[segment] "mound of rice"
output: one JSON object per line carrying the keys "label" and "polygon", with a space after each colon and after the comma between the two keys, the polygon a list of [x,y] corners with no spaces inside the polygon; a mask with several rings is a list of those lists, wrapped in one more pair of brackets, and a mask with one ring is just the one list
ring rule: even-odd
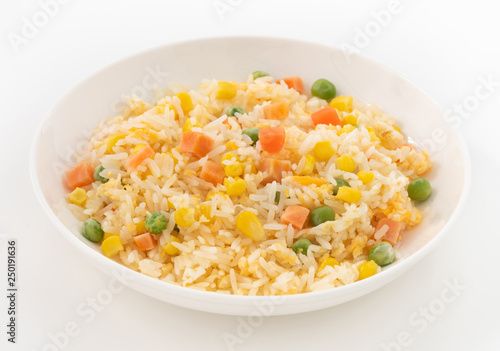
{"label": "mound of rice", "polygon": [[[127,267],[168,283],[201,290],[240,295],[277,295],[302,293],[332,288],[355,282],[359,276],[358,267],[365,262],[370,248],[381,241],[387,228],[375,231],[377,220],[384,217],[403,223],[406,229],[420,223],[422,215],[409,198],[406,188],[409,182],[431,167],[428,155],[407,144],[406,138],[394,124],[394,119],[375,107],[354,100],[352,111],[339,111],[343,126],[327,125],[313,126],[311,113],[329,105],[325,100],[300,94],[282,81],[275,82],[271,76],[253,79],[251,74],[246,82],[231,82],[237,89],[236,97],[228,99],[216,98],[217,80],[204,80],[196,90],[172,85],[153,105],[131,97],[127,110],[99,124],[89,142],[88,151],[78,155],[78,162],[86,162],[95,167],[102,164],[109,179],[105,184],[97,181],[85,187],[88,199],[83,205],[68,204],[73,213],[83,221],[89,218],[98,220],[107,236],[118,234],[124,248],[114,257]],[[264,155],[259,141],[254,147],[250,138],[242,133],[242,128],[282,126],[287,131],[283,149],[272,157],[291,161],[291,170],[283,175],[281,182],[261,183],[267,174],[257,170]],[[212,185],[199,177],[201,168],[209,160],[219,164],[227,152],[236,156],[223,166],[239,161],[245,168],[241,178],[246,182],[246,191],[240,196],[227,196],[224,184]],[[310,209],[325,205],[334,209],[336,219],[315,227],[298,230],[280,221],[284,210],[291,205],[300,205]],[[306,155],[314,155],[313,149],[317,142],[329,140],[336,153],[326,162],[316,161],[311,176],[327,180],[323,185],[300,185],[288,177],[303,173]],[[134,237],[144,232],[144,220],[152,212],[162,212],[169,221],[166,229],[155,237],[157,243],[153,249],[143,252],[135,244]],[[178,146],[185,130],[202,132],[215,140],[215,147],[205,157],[197,158],[180,152]],[[243,211],[253,211],[262,223],[266,236],[263,241],[255,241],[241,233],[236,227],[236,217]],[[343,202],[331,193],[337,178],[342,178],[361,191],[361,200],[355,203]],[[290,115],[284,120],[265,120],[263,106],[278,101],[287,101]],[[150,145],[156,153],[131,171],[125,167],[127,160],[143,145]],[[183,208],[194,208],[197,221],[192,226],[175,228],[174,213]],[[341,155],[350,155],[356,164],[356,173],[338,170],[334,161]],[[313,242],[306,255],[295,253],[291,248],[294,242],[303,236]],[[188,92],[195,107],[186,114],[176,94],[182,91]],[[226,112],[233,105],[240,105],[247,113],[238,115],[238,121],[227,119]],[[319,263],[327,257],[333,257],[341,264],[318,271]],[[364,185],[357,175],[359,171],[373,171],[374,180]],[[172,235],[180,240],[170,243],[179,251],[169,256],[163,249]],[[279,202],[275,202],[276,192],[281,194]]]}

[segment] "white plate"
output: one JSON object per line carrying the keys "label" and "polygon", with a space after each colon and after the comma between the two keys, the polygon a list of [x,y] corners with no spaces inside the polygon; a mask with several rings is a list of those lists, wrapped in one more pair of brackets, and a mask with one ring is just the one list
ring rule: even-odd
{"label": "white plate", "polygon": [[[159,47],[123,60],[108,67],[93,75],[66,94],[44,119],[34,143],[31,158],[31,175],[37,195],[45,211],[64,236],[97,267],[107,274],[119,276],[130,287],[160,300],[188,308],[216,313],[238,315],[265,314],[282,315],[316,310],[346,302],[366,294],[386,284],[405,272],[429,252],[452,224],[464,202],[470,182],[468,153],[461,138],[453,127],[446,122],[440,109],[433,100],[413,84],[396,73],[372,61],[354,54],[350,55],[338,49],[311,43],[273,38],[231,37],[196,40]],[[99,246],[83,238],[80,233],[80,224],[63,205],[67,191],[63,185],[64,170],[73,165],[72,153],[85,143],[89,132],[102,120],[116,113],[123,101],[123,97],[133,92],[144,96],[155,85],[163,87],[172,82],[186,84],[194,87],[204,78],[244,81],[255,69],[271,73],[274,77],[301,76],[308,92],[312,82],[319,78],[326,78],[335,83],[339,94],[350,95],[369,103],[373,102],[388,113],[396,117],[404,133],[430,151],[434,167],[426,176],[433,186],[433,195],[421,206],[430,206],[432,210],[419,226],[405,234],[400,251],[402,258],[371,278],[331,290],[272,298],[268,297],[235,296],[194,290],[165,283],[133,271],[102,255]]]}

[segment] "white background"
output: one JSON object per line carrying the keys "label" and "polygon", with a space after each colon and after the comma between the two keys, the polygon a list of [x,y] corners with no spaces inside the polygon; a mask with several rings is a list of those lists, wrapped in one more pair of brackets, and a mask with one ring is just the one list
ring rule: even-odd
{"label": "white background", "polygon": [[[25,18],[31,21],[43,11],[39,1],[0,1],[0,165],[0,231],[18,239],[18,344],[6,344],[6,242],[0,243],[0,350],[133,350],[137,349],[202,350],[228,350],[224,335],[232,334],[240,338],[235,350],[470,350],[500,350],[500,344],[500,254],[500,233],[498,226],[500,123],[500,83],[496,83],[488,97],[474,100],[475,90],[482,78],[500,82],[500,59],[498,7],[492,1],[401,1],[398,11],[381,25],[374,22],[377,13],[388,8],[389,0],[337,1],[204,0],[194,1],[120,1],[74,0],[60,6],[47,23],[17,47],[11,43],[12,33],[21,37]],[[437,249],[404,276],[370,295],[333,308],[299,315],[267,318],[257,328],[243,329],[246,319],[197,312],[165,304],[128,289],[114,295],[112,301],[86,320],[77,313],[78,308],[84,307],[106,287],[110,280],[81,257],[46,219],[34,195],[29,177],[28,160],[32,138],[41,119],[65,92],[93,72],[128,55],[156,46],[186,39],[230,34],[264,35],[296,38],[337,46],[346,43],[358,47],[362,54],[386,65],[410,79],[430,94],[445,109],[478,101],[460,127],[469,147],[472,161],[472,188],[466,207],[456,224]],[[77,327],[78,335],[67,338],[61,334],[69,322]],[[457,294],[442,295],[449,283],[462,286]],[[213,6],[218,3],[230,4],[221,17]],[[57,335],[61,347],[55,346],[49,335]],[[368,31],[368,40],[361,40],[361,31]],[[412,317],[421,322],[409,324]],[[430,307],[430,315],[422,317]]]}

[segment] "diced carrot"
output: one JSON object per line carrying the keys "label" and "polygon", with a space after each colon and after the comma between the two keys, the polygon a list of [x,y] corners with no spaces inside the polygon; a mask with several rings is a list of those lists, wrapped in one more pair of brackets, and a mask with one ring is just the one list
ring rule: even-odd
{"label": "diced carrot", "polygon": [[264,115],[266,119],[282,120],[288,117],[289,111],[289,107],[287,102],[285,101],[279,101],[281,102],[277,102],[266,105],[263,108]]}
{"label": "diced carrot", "polygon": [[134,241],[137,246],[141,251],[145,251],[150,250],[154,248],[156,244],[156,240],[151,233],[147,232],[146,233],[139,235],[138,235],[134,237]]}
{"label": "diced carrot", "polygon": [[94,170],[92,166],[87,163],[82,163],[66,171],[66,180],[68,187],[72,190],[78,187],[82,187],[90,184],[94,181],[93,172]]}
{"label": "diced carrot", "polygon": [[261,144],[262,150],[266,151],[270,153],[278,153],[283,147],[285,140],[286,133],[284,127],[269,127],[267,128],[263,128],[259,130],[259,140]]}
{"label": "diced carrot", "polygon": [[209,152],[213,150],[214,146],[214,140],[208,136],[202,133],[198,132],[187,131],[182,134],[181,141],[179,148],[180,152],[192,154],[200,158],[206,156]]}
{"label": "diced carrot", "polygon": [[341,123],[338,113],[336,109],[331,107],[326,107],[322,109],[315,112],[311,115],[312,120],[315,125],[322,124],[342,125],[341,124]]}
{"label": "diced carrot", "polygon": [[223,168],[218,164],[209,160],[208,160],[201,169],[200,178],[206,181],[211,183],[215,186],[218,184],[222,184],[224,180],[225,176],[225,172]]}
{"label": "diced carrot", "polygon": [[303,82],[301,78],[297,76],[292,76],[294,77],[290,77],[282,79],[290,89],[294,89],[300,93],[301,94],[303,94],[305,91]]}
{"label": "diced carrot", "polygon": [[393,246],[397,242],[401,232],[403,228],[403,224],[400,222],[395,221],[387,218],[382,218],[377,224],[376,230],[377,230],[381,229],[385,224],[389,227],[386,233],[382,238],[382,240],[384,240],[392,244]]}
{"label": "diced carrot", "polygon": [[301,230],[306,222],[310,211],[306,208],[302,206],[296,205],[291,205],[286,208],[281,218],[282,222],[287,225],[290,224],[296,229]]}
{"label": "diced carrot", "polygon": [[134,169],[141,163],[145,160],[150,157],[154,154],[154,150],[148,145],[146,145],[130,157],[126,164],[127,169]]}
{"label": "diced carrot", "polygon": [[291,162],[287,160],[283,160],[268,158],[263,158],[260,163],[259,167],[259,171],[263,172],[267,172],[268,176],[263,179],[262,183],[265,184],[269,183],[273,181],[281,182],[283,172],[288,172],[291,167]]}

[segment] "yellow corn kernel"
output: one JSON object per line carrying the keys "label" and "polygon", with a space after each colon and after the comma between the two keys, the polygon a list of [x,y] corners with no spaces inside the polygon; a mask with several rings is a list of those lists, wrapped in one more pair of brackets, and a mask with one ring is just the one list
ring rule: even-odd
{"label": "yellow corn kernel", "polygon": [[374,142],[378,142],[382,141],[378,137],[374,131],[369,131],[370,141]]}
{"label": "yellow corn kernel", "polygon": [[118,236],[121,234],[117,233],[104,232],[103,238],[103,242],[104,241],[109,238],[113,236]]}
{"label": "yellow corn kernel", "polygon": [[175,212],[174,217],[175,223],[180,227],[188,227],[194,224],[196,221],[194,208],[181,208]]}
{"label": "yellow corn kernel", "polygon": [[146,128],[140,128],[133,131],[130,135],[131,137],[143,140],[147,140],[152,143],[158,142],[159,138],[159,137],[157,133],[150,130]]}
{"label": "yellow corn kernel", "polygon": [[330,141],[319,141],[321,142],[317,142],[313,149],[313,153],[314,153],[316,158],[321,161],[328,161],[335,153],[335,151]]}
{"label": "yellow corn kernel", "polygon": [[356,126],[357,124],[357,119],[354,115],[350,114],[343,118],[341,122],[342,126],[349,125]]}
{"label": "yellow corn kernel", "polygon": [[143,180],[146,180],[148,176],[152,176],[152,173],[150,169],[148,168],[146,171],[140,174],[140,178]]}
{"label": "yellow corn kernel", "polygon": [[168,208],[170,209],[174,209],[176,208],[174,204],[169,200],[171,199],[167,199]]}
{"label": "yellow corn kernel", "polygon": [[309,185],[313,185],[320,186],[328,183],[328,180],[320,178],[317,178],[309,176],[293,176],[292,175],[291,180],[299,184],[308,186]]}
{"label": "yellow corn kernel", "polygon": [[111,153],[113,151],[112,148],[116,145],[117,141],[123,139],[127,135],[123,134],[114,134],[116,135],[111,135],[107,137],[104,141],[104,142],[106,146],[106,151],[107,153]]}
{"label": "yellow corn kernel", "polygon": [[222,167],[226,167],[226,164],[222,163],[225,161],[229,161],[233,159],[234,158],[236,158],[237,159],[235,154],[231,153],[226,153],[221,159],[221,165]]}
{"label": "yellow corn kernel", "polygon": [[374,176],[373,172],[367,171],[361,171],[357,173],[358,178],[364,183],[362,184],[367,184],[374,180]]}
{"label": "yellow corn kernel", "polygon": [[246,236],[251,239],[255,241],[262,241],[265,237],[265,232],[262,224],[258,217],[254,213],[250,211],[242,211],[238,216],[236,220],[236,228],[240,231]]}
{"label": "yellow corn kernel", "polygon": [[249,160],[244,163],[244,169],[246,169],[247,165],[250,165],[250,170],[249,174],[253,174],[257,173],[257,171],[256,167],[254,163],[250,158]]}
{"label": "yellow corn kernel", "polygon": [[206,201],[210,201],[217,195],[219,196],[227,199],[228,198],[227,195],[222,192],[218,190],[212,190],[208,192],[206,197]]}
{"label": "yellow corn kernel", "polygon": [[335,161],[336,166],[339,170],[352,173],[355,169],[356,165],[352,157],[351,157],[347,155],[345,155],[338,157]]}
{"label": "yellow corn kernel", "polygon": [[227,177],[236,177],[241,175],[242,174],[243,174],[244,169],[243,164],[239,162],[235,162],[224,167],[224,170]]}
{"label": "yellow corn kernel", "polygon": [[137,235],[145,233],[147,231],[145,226],[145,222],[143,221],[137,223],[135,223],[136,231],[136,233]]}
{"label": "yellow corn kernel", "polygon": [[86,191],[84,189],[77,187],[70,193],[69,197],[69,201],[74,204],[81,206],[85,204],[85,203],[88,198]]}
{"label": "yellow corn kernel", "polygon": [[170,111],[174,111],[175,117],[177,120],[177,112],[176,112],[174,107],[170,104],[166,103],[167,104],[160,104],[156,106],[154,112],[157,114],[164,114],[167,107],[168,105],[168,110]]}
{"label": "yellow corn kernel", "polygon": [[336,198],[350,203],[356,203],[360,200],[361,196],[361,193],[359,189],[346,186],[343,186],[338,189],[338,194],[337,192]]}
{"label": "yellow corn kernel", "polygon": [[210,222],[214,221],[213,220],[213,218],[211,215],[211,206],[207,204],[204,204],[200,205],[200,211],[201,215],[202,215]]}
{"label": "yellow corn kernel", "polygon": [[154,132],[149,129],[144,129],[143,135],[152,143],[154,143],[158,141],[160,137],[159,137],[158,133]]}
{"label": "yellow corn kernel", "polygon": [[306,155],[305,158],[304,166],[302,170],[299,175],[303,175],[302,176],[308,175],[313,172],[316,160],[315,160],[314,156],[310,155]]}
{"label": "yellow corn kernel", "polygon": [[135,224],[133,223],[131,223],[125,226],[126,230],[130,233],[134,233],[134,232],[136,228],[135,229]]}
{"label": "yellow corn kernel", "polygon": [[228,178],[224,179],[224,186],[226,187],[226,191],[227,195],[232,196],[238,196],[243,194],[246,190],[246,181],[240,178],[233,181],[230,181]]}
{"label": "yellow corn kernel", "polygon": [[349,124],[348,124],[344,126],[336,133],[339,135],[339,136],[345,133],[349,133],[356,129],[353,125]]}
{"label": "yellow corn kernel", "polygon": [[174,255],[178,253],[179,251],[179,249],[173,245],[171,244],[174,242],[180,243],[180,239],[172,235],[171,234],[166,245],[162,246],[162,251],[169,255]]}
{"label": "yellow corn kernel", "polygon": [[352,112],[353,106],[352,108],[353,102],[353,97],[351,96],[337,96],[330,102],[330,106],[337,109],[339,111],[343,111]]}
{"label": "yellow corn kernel", "polygon": [[191,96],[187,93],[185,92],[181,92],[175,95],[175,96],[179,98],[181,103],[181,107],[184,113],[185,114],[186,114],[192,110],[194,109],[194,107]]}
{"label": "yellow corn kernel", "polygon": [[183,172],[184,175],[187,176],[196,176],[196,171],[195,171],[192,169],[185,169]]}
{"label": "yellow corn kernel", "polygon": [[378,136],[374,129],[372,127],[368,127],[368,125],[366,128],[370,137],[370,141],[373,142],[381,142],[381,140]]}
{"label": "yellow corn kernel", "polygon": [[319,266],[318,271],[319,272],[325,268],[326,266],[330,266],[333,267],[341,264],[334,258],[332,257],[327,257],[323,260],[322,260]]}
{"label": "yellow corn kernel", "polygon": [[120,251],[124,250],[121,240],[119,236],[111,236],[103,241],[101,245],[102,250],[106,257],[112,257],[116,255]]}
{"label": "yellow corn kernel", "polygon": [[143,144],[137,144],[137,146],[136,144],[134,148],[133,148],[131,153],[134,154],[135,154],[147,145]]}
{"label": "yellow corn kernel", "polygon": [[230,99],[235,97],[237,93],[236,87],[232,83],[223,81],[219,81],[217,84],[216,94],[216,98],[225,99]]}
{"label": "yellow corn kernel", "polygon": [[196,120],[195,119],[193,123],[192,120],[193,119],[195,118],[189,118],[185,123],[182,128],[183,132],[187,132],[192,130],[192,128],[197,127],[202,127],[200,123]]}
{"label": "yellow corn kernel", "polygon": [[173,105],[169,105],[169,112],[172,111],[173,111],[174,118],[177,122],[179,120],[179,116],[174,106]]}
{"label": "yellow corn kernel", "polygon": [[397,132],[402,133],[401,129],[397,126],[396,125],[392,125],[392,126]]}
{"label": "yellow corn kernel", "polygon": [[164,104],[160,104],[156,106],[155,105],[154,112],[157,114],[164,114],[166,109],[166,105]]}
{"label": "yellow corn kernel", "polygon": [[237,148],[238,150],[238,147],[235,142],[228,142],[226,143],[225,144],[226,148],[232,151],[236,150]]}
{"label": "yellow corn kernel", "polygon": [[174,166],[178,164],[178,159],[174,157],[173,153],[170,151],[169,151],[164,154],[166,154],[172,158],[174,165]]}
{"label": "yellow corn kernel", "polygon": [[372,260],[369,261],[362,264],[358,267],[359,276],[359,280],[362,280],[369,277],[373,276],[377,271],[378,265]]}

